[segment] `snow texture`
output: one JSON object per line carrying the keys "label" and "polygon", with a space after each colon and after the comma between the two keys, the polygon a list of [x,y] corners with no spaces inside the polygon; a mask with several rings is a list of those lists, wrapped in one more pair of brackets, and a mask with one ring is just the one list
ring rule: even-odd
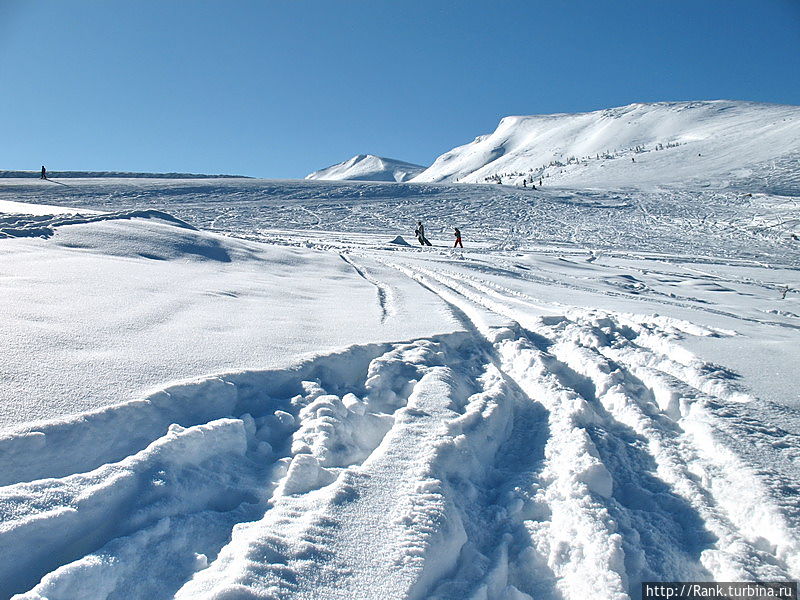
{"label": "snow texture", "polygon": [[[798,220],[796,108],[718,102],[644,105],[608,111],[607,135],[619,120],[655,124],[685,136],[622,161],[604,185],[592,166],[583,187],[574,162],[542,189],[467,184],[228,180],[74,179],[68,187],[10,177],[0,182],[0,333],[3,337],[0,453],[0,597],[31,600],[130,599],[621,600],[640,597],[641,581],[770,581],[800,579],[800,294]],[[770,139],[704,169],[668,143],[691,144],[689,122],[727,134],[704,141],[722,154],[749,123]],[[572,139],[563,124],[595,122],[600,114],[527,118],[508,130],[558,124],[562,148]],[[407,244],[418,219],[435,246]],[[643,175],[638,166],[652,155],[670,164]],[[454,226],[461,229],[466,248],[451,249]],[[666,185],[655,176],[670,170],[686,174]]]}

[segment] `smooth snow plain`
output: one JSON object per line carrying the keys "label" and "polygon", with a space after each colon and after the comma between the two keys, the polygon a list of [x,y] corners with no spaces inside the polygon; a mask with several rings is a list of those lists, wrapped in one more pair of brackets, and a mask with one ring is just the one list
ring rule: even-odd
{"label": "smooth snow plain", "polygon": [[[0,450],[0,596],[33,599],[167,598],[462,599],[488,600],[638,598],[640,581],[800,579],[800,332],[800,245],[797,241],[797,193],[763,187],[630,186],[605,190],[547,186],[537,191],[497,185],[409,184],[303,181],[98,179],[51,181],[0,180],[0,262],[3,404]],[[416,246],[412,229],[421,218],[434,248]],[[466,249],[450,249],[454,225],[462,230]]]}

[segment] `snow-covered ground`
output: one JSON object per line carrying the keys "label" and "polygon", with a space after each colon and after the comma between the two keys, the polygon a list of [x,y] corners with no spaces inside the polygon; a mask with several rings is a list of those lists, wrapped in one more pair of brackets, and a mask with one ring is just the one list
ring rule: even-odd
{"label": "snow-covered ground", "polygon": [[[7,178],[1,187],[0,205],[0,302],[2,435],[0,449],[0,597],[64,599],[119,598],[403,598],[515,600],[528,599],[638,598],[640,581],[707,580],[728,581],[800,579],[800,251],[797,196],[769,189],[649,185],[589,189],[484,185],[231,180],[70,179],[63,184]],[[423,220],[434,248],[420,248],[412,235],[416,220]],[[462,230],[466,249],[451,249],[454,225]]]}
{"label": "snow-covered ground", "polygon": [[426,167],[389,158],[380,157],[372,155],[357,155],[347,160],[309,174],[305,179],[330,180],[394,181],[399,182],[407,181],[423,172]]}

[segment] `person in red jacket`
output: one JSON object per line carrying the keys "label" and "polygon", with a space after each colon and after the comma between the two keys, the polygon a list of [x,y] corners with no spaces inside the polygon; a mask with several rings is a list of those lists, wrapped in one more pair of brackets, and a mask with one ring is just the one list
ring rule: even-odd
{"label": "person in red jacket", "polygon": [[455,248],[455,247],[459,246],[463,249],[463,246],[461,238],[461,233],[459,229],[455,228],[454,232],[455,236],[455,242],[453,247]]}

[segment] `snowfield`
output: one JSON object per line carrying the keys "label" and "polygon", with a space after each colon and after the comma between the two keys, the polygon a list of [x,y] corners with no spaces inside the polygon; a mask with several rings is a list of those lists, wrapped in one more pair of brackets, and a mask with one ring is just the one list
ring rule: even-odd
{"label": "snowfield", "polygon": [[[0,597],[24,599],[308,599],[565,600],[639,598],[641,581],[772,581],[800,579],[800,256],[797,192],[787,187],[798,166],[775,162],[773,179],[739,174],[716,185],[632,183],[617,187],[546,186],[536,190],[493,184],[87,178],[54,182],[9,178],[0,180],[0,374],[0,555]],[[420,219],[435,246],[421,249],[412,235]],[[451,249],[455,226],[461,229],[466,249]]]}

